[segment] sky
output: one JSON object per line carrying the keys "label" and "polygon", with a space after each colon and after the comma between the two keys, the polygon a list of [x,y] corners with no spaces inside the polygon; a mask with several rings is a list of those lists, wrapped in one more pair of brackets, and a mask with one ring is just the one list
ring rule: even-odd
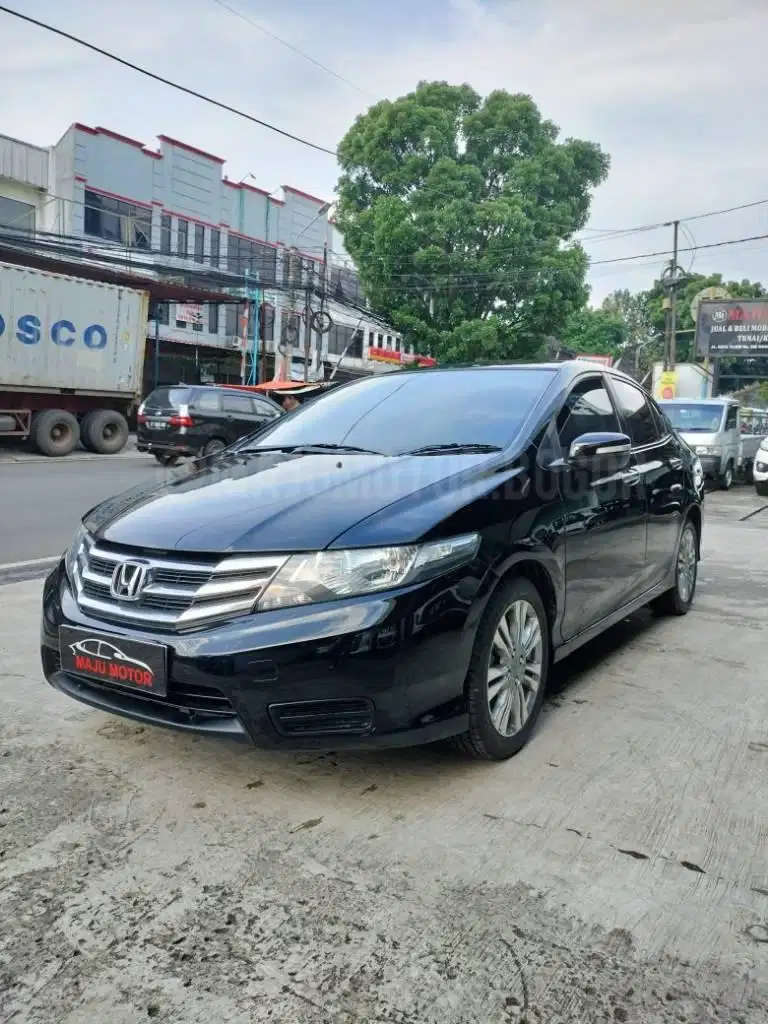
{"label": "sky", "polygon": [[[683,250],[768,233],[768,133],[764,128],[768,10],[767,0],[592,0],[299,0],[133,0],[123,3],[83,0],[8,0],[7,5],[333,151],[354,119],[379,98],[395,99],[430,78],[471,85],[482,94],[498,88],[532,95],[544,116],[560,126],[562,136],[595,140],[612,157],[609,178],[595,193],[589,225],[580,235],[590,256],[593,304],[617,288],[649,288],[669,257],[672,227],[622,232],[684,218],[680,241]],[[285,183],[331,200],[338,175],[335,159],[148,79],[76,45],[0,12],[0,133],[42,146],[53,144],[73,121],[105,127],[153,146],[162,133],[226,158],[225,174],[237,181],[250,172],[268,192]],[[680,253],[685,270],[768,282],[768,239]],[[718,216],[698,216],[761,200],[766,204]]]}

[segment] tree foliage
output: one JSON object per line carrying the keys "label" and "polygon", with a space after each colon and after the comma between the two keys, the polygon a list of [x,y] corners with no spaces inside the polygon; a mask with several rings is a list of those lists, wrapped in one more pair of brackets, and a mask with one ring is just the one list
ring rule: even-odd
{"label": "tree foliage", "polygon": [[570,313],[581,308],[586,300],[587,257],[579,245],[563,246],[587,221],[593,188],[607,176],[608,158],[596,144],[574,139],[558,140],[558,127],[543,118],[531,97],[496,91],[483,100],[471,87],[432,82],[393,102],[383,100],[357,119],[339,146],[340,175],[337,220],[374,312],[390,320],[420,351],[428,351],[443,362],[534,358],[546,336],[559,333]]}

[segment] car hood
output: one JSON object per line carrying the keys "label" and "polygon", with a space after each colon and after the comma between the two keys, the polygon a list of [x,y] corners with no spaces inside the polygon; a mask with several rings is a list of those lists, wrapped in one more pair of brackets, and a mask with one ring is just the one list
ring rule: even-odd
{"label": "car hood", "polygon": [[140,486],[99,504],[84,517],[85,527],[100,540],[121,545],[167,551],[212,552],[280,552],[323,549],[364,519],[423,490],[432,493],[437,484],[460,490],[469,476],[490,472],[491,455],[444,455],[427,457],[344,454],[232,453],[192,463],[170,473],[166,482]]}
{"label": "car hood", "polygon": [[722,437],[718,433],[687,431],[678,431],[678,433],[689,446],[695,450],[697,446],[706,447],[712,447],[710,446],[723,447],[723,442]]}

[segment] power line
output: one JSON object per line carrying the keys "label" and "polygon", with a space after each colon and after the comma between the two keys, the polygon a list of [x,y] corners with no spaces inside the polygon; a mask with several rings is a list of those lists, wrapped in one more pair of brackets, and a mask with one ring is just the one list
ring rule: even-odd
{"label": "power line", "polygon": [[81,38],[56,27],[1,5],[0,12],[7,14],[75,43],[146,77],[235,115],[300,144],[335,157],[336,150],[325,147],[307,140],[290,132],[195,90],[175,82],[129,61]]}
{"label": "power line", "polygon": [[223,0],[213,0],[213,2],[234,16],[239,18],[267,36],[334,78],[373,100],[378,101],[378,97],[336,72],[313,57],[271,31],[242,12],[231,6]]}

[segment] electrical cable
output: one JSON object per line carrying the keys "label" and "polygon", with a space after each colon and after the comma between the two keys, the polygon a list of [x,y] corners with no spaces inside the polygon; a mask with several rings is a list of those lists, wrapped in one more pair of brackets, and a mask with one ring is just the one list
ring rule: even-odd
{"label": "electrical cable", "polygon": [[0,5],[0,12],[10,15],[90,50],[144,76],[260,126],[281,136],[317,151],[333,156],[337,155],[336,150],[312,142],[281,128],[195,90],[175,82],[138,65],[68,32],[4,6]]}

